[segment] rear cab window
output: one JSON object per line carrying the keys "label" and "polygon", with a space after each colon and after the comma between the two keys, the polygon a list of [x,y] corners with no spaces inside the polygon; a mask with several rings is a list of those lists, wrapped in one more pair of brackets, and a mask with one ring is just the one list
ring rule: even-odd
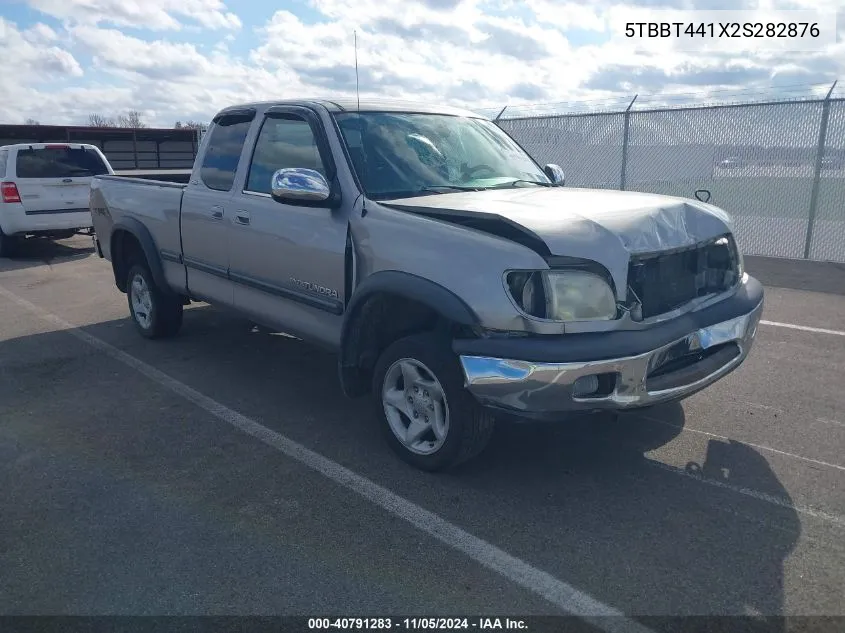
{"label": "rear cab window", "polygon": [[0,179],[4,179],[6,177],[8,160],[8,154],[9,154],[8,150],[0,150]]}
{"label": "rear cab window", "polygon": [[98,153],[92,149],[83,147],[79,148],[64,146],[49,146],[42,148],[18,149],[16,160],[16,177],[24,179],[29,178],[37,179],[48,178],[87,177],[108,174],[108,168]]}
{"label": "rear cab window", "polygon": [[208,188],[218,191],[230,191],[233,185],[244,144],[252,122],[252,118],[238,117],[225,117],[214,124],[200,170],[200,178]]}

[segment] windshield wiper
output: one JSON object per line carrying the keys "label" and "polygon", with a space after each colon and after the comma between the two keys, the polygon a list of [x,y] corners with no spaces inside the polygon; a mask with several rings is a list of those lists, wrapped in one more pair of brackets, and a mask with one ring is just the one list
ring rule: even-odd
{"label": "windshield wiper", "polygon": [[489,187],[491,189],[495,189],[506,188],[514,186],[518,183],[524,183],[536,185],[546,187],[551,187],[555,186],[554,183],[538,181],[534,181],[525,179],[515,179],[513,180],[502,184]]}
{"label": "windshield wiper", "polygon": [[433,192],[437,193],[441,190],[456,191],[480,191],[484,189],[484,187],[477,187],[454,185],[432,185],[423,187],[419,190],[422,192]]}
{"label": "windshield wiper", "polygon": [[413,190],[404,190],[384,192],[378,192],[371,194],[371,198],[376,200],[385,199],[405,198],[443,193],[451,191],[480,191],[484,188],[476,187],[470,187],[454,185],[434,185],[430,186],[426,186]]}

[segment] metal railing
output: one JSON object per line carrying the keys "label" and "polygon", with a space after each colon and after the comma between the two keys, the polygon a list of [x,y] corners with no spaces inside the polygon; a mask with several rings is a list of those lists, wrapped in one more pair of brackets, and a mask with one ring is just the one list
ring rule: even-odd
{"label": "metal railing", "polygon": [[756,102],[644,107],[637,96],[610,110],[519,114],[519,108],[497,109],[496,122],[526,148],[540,164],[557,163],[565,169],[567,186],[618,189],[692,197],[698,188],[712,192],[711,202],[733,215],[737,240],[746,254],[845,262],[845,95],[835,95],[836,82],[820,93],[796,99],[764,99]]}

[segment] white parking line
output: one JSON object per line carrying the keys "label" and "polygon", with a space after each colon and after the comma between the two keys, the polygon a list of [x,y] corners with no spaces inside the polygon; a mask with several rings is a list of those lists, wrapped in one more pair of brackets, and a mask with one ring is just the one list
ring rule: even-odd
{"label": "white parking line", "polygon": [[653,459],[647,458],[646,462],[650,465],[661,470],[692,479],[705,484],[730,491],[816,518],[833,523],[841,527],[845,527],[845,518],[806,506],[797,506],[786,499],[744,487],[735,485],[703,476]]}
{"label": "white parking line", "polygon": [[821,333],[834,335],[845,336],[845,331],[834,330],[830,329],[812,327],[793,324],[761,320],[759,324],[798,330],[817,333]]}
{"label": "white parking line", "polygon": [[[786,410],[778,407],[763,404],[750,401],[733,401],[766,411],[770,411],[782,414],[787,414]],[[814,420],[821,423],[844,427],[845,427],[845,423],[840,421],[821,417],[814,418]]]}
{"label": "white parking line", "polygon": [[838,426],[843,427],[845,427],[845,423],[840,421],[826,418],[816,418],[817,421],[824,423]]}
{"label": "white parking line", "polygon": [[138,359],[0,286],[0,295],[114,359],[134,369],[159,385],[188,400],[220,420],[259,440],[340,485],[352,491],[445,544],[461,552],[482,565],[543,598],[563,611],[583,618],[598,628],[609,632],[652,633],[649,629],[589,595],[495,546],[469,533],[439,516],[333,461],[231,409]]}
{"label": "white parking line", "polygon": [[[763,445],[742,441],[745,445],[762,450],[778,454],[818,465],[845,471],[845,466],[822,461],[777,449]],[[717,434],[685,426],[670,423],[663,420],[639,413],[636,417],[666,426],[675,428],[685,432],[691,432],[723,440],[730,441],[731,438]]]}

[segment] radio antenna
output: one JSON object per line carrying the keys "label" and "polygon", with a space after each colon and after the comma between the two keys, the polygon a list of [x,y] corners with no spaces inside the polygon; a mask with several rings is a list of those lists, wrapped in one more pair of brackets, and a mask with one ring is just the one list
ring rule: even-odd
{"label": "radio antenna", "polygon": [[354,48],[355,66],[356,88],[357,108],[360,112],[360,102],[359,79],[358,65],[357,44],[357,29],[353,32],[354,34]]}
{"label": "radio antenna", "polygon": [[[355,67],[356,89],[356,94],[358,121],[358,125],[361,126],[360,115],[360,99],[359,76],[358,64],[357,43],[357,30],[353,30],[354,42],[354,53]],[[361,157],[363,173],[359,174],[359,178],[364,178],[367,170],[365,143],[365,136],[363,128],[360,130],[361,140]],[[362,199],[361,216],[364,217],[367,215],[366,202],[366,194],[362,194]]]}

